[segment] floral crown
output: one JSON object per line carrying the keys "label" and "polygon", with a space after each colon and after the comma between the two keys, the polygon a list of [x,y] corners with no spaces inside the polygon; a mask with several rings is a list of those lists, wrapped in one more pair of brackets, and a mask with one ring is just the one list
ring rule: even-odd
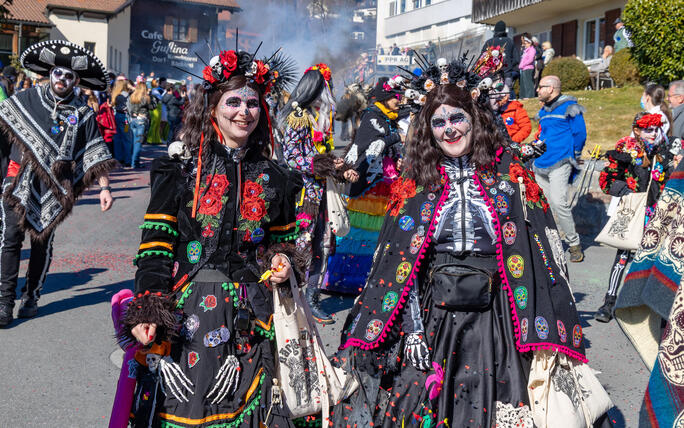
{"label": "floral crown", "polygon": [[319,71],[324,78],[326,82],[330,82],[330,81],[332,77],[332,73],[330,68],[327,64],[323,63],[320,63],[310,67],[306,70],[305,69],[305,73],[311,71],[311,70],[315,70]]}
{"label": "floral crown", "polygon": [[651,127],[662,127],[663,123],[662,124],[662,119],[660,114],[646,114],[639,119],[635,121],[635,125],[641,129],[645,129]]}
{"label": "floral crown", "polygon": [[255,60],[256,52],[252,54],[243,51],[231,50],[224,50],[212,58],[203,70],[202,77],[206,89],[214,88],[234,76],[243,75],[251,82],[259,86],[263,94],[268,94],[275,86],[278,90],[284,89],[292,84],[296,75],[296,65],[292,59],[281,53],[279,48],[269,59]]}

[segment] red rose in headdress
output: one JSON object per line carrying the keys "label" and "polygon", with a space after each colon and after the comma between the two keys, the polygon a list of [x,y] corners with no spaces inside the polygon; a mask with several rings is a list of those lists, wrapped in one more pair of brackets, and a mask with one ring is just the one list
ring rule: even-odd
{"label": "red rose in headdress", "polygon": [[316,65],[316,66],[321,74],[322,74],[325,80],[328,81],[332,78],[331,71],[328,65],[324,63],[320,63]]}
{"label": "red rose in headdress", "polygon": [[660,114],[648,114],[637,120],[637,126],[640,128],[645,129],[652,126],[655,127],[662,127],[663,123]]}
{"label": "red rose in headdress", "polygon": [[224,68],[230,72],[234,71],[237,67],[238,58],[236,53],[232,50],[228,51],[222,51],[219,57],[220,61]]}
{"label": "red rose in headdress", "polygon": [[267,75],[269,71],[269,68],[261,61],[256,61],[257,66],[257,70],[255,75],[254,77],[254,81],[258,84],[263,84]]}
{"label": "red rose in headdress", "polygon": [[210,66],[206,66],[203,70],[203,76],[204,80],[205,80],[211,84],[215,83],[217,79],[213,76],[213,71],[211,67]]}

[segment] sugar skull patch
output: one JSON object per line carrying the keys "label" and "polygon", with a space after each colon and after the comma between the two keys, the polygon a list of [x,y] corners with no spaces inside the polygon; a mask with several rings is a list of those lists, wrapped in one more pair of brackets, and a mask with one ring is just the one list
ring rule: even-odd
{"label": "sugar skull patch", "polygon": [[223,326],[205,334],[203,341],[205,347],[212,348],[216,347],[222,343],[226,343],[230,338],[230,330],[224,326]]}
{"label": "sugar skull patch", "polygon": [[189,262],[194,264],[199,263],[202,250],[202,246],[200,242],[196,241],[191,241],[187,246],[187,257]]}
{"label": "sugar skull patch", "polygon": [[215,309],[217,305],[217,300],[216,296],[212,295],[206,295],[208,296],[203,296],[202,301],[203,302],[200,302],[199,306],[203,308],[204,312],[206,312]]}
{"label": "sugar skull patch", "polygon": [[397,283],[401,284],[405,282],[409,275],[412,267],[411,263],[407,262],[403,262],[398,266],[396,274],[396,279]]}
{"label": "sugar skull patch", "polygon": [[520,328],[521,326],[521,331],[522,341],[527,341],[529,324],[528,319],[526,317],[521,320]]}
{"label": "sugar skull patch", "polygon": [[508,196],[502,193],[500,193],[495,196],[495,202],[496,208],[500,215],[505,216],[509,215],[510,209],[509,200]]}
{"label": "sugar skull patch", "polygon": [[398,293],[393,291],[388,291],[390,292],[387,292],[383,300],[383,304],[382,308],[383,312],[388,312],[394,309],[396,306],[398,302],[399,298]]}
{"label": "sugar skull patch", "polygon": [[415,222],[413,218],[407,215],[405,215],[399,219],[399,226],[401,230],[406,231],[411,231],[415,226]]}
{"label": "sugar skull patch", "polygon": [[517,236],[517,226],[512,221],[508,221],[503,225],[502,229],[502,233],[504,241],[509,246],[514,244]]}
{"label": "sugar skull patch", "polygon": [[510,183],[507,181],[501,181],[498,186],[499,190],[509,195],[510,196],[514,194],[514,190]]}
{"label": "sugar skull patch", "polygon": [[188,368],[192,368],[199,362],[200,358],[200,354],[195,351],[192,351],[188,353],[187,361],[188,360]]}
{"label": "sugar skull patch", "polygon": [[514,254],[509,257],[507,261],[507,266],[509,271],[514,278],[518,279],[522,277],[524,272],[524,260],[522,256]]}
{"label": "sugar skull patch", "polygon": [[425,234],[420,232],[415,233],[412,237],[409,249],[410,254],[417,254],[419,251],[425,239]]}
{"label": "sugar skull patch", "polygon": [[537,316],[535,319],[535,329],[538,337],[543,340],[547,339],[549,334],[549,327],[548,323],[545,318],[541,316]]}
{"label": "sugar skull patch", "polygon": [[582,340],[582,329],[580,325],[576,324],[573,329],[573,345],[574,347],[579,348],[581,344]]}
{"label": "sugar skull patch", "polygon": [[372,319],[368,324],[366,330],[365,339],[368,341],[372,341],[376,339],[380,334],[384,325],[383,321],[376,319]]}
{"label": "sugar skull patch", "polygon": [[183,333],[187,340],[191,341],[195,333],[198,329],[200,325],[200,321],[198,316],[195,314],[191,314],[193,315],[188,316],[185,321],[183,325]]}
{"label": "sugar skull patch", "polygon": [[514,291],[514,297],[517,305],[520,309],[524,309],[527,307],[528,297],[528,290],[523,286],[518,286]]}
{"label": "sugar skull patch", "polygon": [[486,170],[481,173],[480,176],[482,180],[487,186],[491,186],[495,184],[496,180],[494,173],[491,171]]}
{"label": "sugar skull patch", "polygon": [[558,332],[560,339],[561,342],[565,343],[567,340],[567,333],[563,322],[559,320],[557,322],[557,326]]}
{"label": "sugar skull patch", "polygon": [[175,277],[177,274],[179,267],[179,262],[175,260],[172,272],[172,277]]}
{"label": "sugar skull patch", "polygon": [[432,215],[434,211],[435,204],[433,202],[427,201],[422,204],[421,209],[420,216],[421,214],[421,223],[425,223],[429,222],[432,217]]}

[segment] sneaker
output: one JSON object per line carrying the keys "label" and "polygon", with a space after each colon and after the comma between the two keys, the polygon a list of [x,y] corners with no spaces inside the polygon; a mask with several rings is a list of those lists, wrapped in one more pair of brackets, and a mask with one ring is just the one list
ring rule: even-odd
{"label": "sneaker", "polygon": [[31,318],[37,315],[38,311],[37,299],[28,298],[24,298],[22,302],[18,312],[18,318]]}
{"label": "sneaker", "polygon": [[570,256],[570,261],[575,263],[582,262],[584,258],[584,256],[580,245],[574,245],[569,248]]}
{"label": "sneaker", "polygon": [[0,327],[4,327],[10,324],[13,320],[13,306],[8,303],[0,303]]}

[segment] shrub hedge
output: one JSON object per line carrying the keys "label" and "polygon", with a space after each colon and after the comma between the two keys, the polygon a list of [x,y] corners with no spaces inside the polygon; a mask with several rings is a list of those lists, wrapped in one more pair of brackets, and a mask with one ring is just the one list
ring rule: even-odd
{"label": "shrub hedge", "polygon": [[609,67],[610,76],[618,87],[622,87],[628,84],[639,84],[641,79],[639,72],[638,65],[632,56],[630,48],[625,48],[614,54]]}
{"label": "shrub hedge", "polygon": [[682,0],[628,0],[622,15],[623,22],[630,32],[630,38],[633,44],[632,54],[639,66],[640,74],[649,80],[666,85],[672,80],[681,79],[684,74],[684,7],[682,7]]}
{"label": "shrub hedge", "polygon": [[586,65],[579,59],[568,57],[561,57],[553,59],[543,70],[542,76],[554,75],[560,78],[563,91],[574,90],[581,90],[586,88],[590,81],[590,76]]}

